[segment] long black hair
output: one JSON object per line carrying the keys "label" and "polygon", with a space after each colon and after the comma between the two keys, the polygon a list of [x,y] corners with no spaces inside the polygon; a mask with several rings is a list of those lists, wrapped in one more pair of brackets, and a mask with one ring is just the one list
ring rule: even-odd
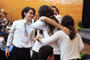
{"label": "long black hair", "polygon": [[70,39],[72,40],[75,36],[76,34],[74,26],[74,21],[72,17],[68,15],[65,15],[62,20],[61,26],[62,25],[68,28],[72,31],[71,34],[70,36],[69,34]]}
{"label": "long black hair", "polygon": [[[50,18],[58,23],[58,20],[55,18],[53,10],[48,6],[46,5],[44,5],[40,7],[38,11],[40,18],[42,16],[46,16],[46,17]],[[54,31],[55,27],[47,23],[45,23],[49,25],[49,26],[48,30],[49,28],[48,34],[51,35],[53,34],[53,29]],[[43,32],[44,31],[40,30],[40,34],[43,34]]]}

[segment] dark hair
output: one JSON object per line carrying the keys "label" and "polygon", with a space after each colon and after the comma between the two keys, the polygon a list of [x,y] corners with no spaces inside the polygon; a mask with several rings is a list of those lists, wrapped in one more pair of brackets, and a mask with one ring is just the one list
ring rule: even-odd
{"label": "dark hair", "polygon": [[57,11],[59,15],[59,11],[57,7],[53,6],[51,6],[51,8],[55,8]]}
{"label": "dark hair", "polygon": [[6,25],[7,25],[11,22],[9,20]]}
{"label": "dark hair", "polygon": [[7,42],[7,39],[9,34],[7,33],[3,33],[5,34],[5,39],[3,40]]}
{"label": "dark hair", "polygon": [[[46,16],[46,17],[50,18],[58,23],[58,20],[55,18],[53,10],[48,6],[46,5],[44,5],[40,7],[38,11],[40,18],[42,16]],[[53,31],[55,28],[56,27],[51,25],[47,23],[45,24],[49,25],[49,29],[48,33],[49,35],[53,34]],[[43,32],[44,31],[40,30],[40,34],[43,34]]]}
{"label": "dark hair", "polygon": [[3,36],[4,37],[4,41],[8,42],[7,41],[8,35],[7,33],[1,33],[0,36],[1,38]]}
{"label": "dark hair", "polygon": [[70,39],[72,40],[75,36],[76,34],[74,26],[74,21],[72,17],[68,15],[65,15],[62,20],[61,26],[62,25],[68,28],[72,31],[71,34],[70,36],[69,34]]}
{"label": "dark hair", "polygon": [[2,33],[0,35],[1,38],[3,36],[5,39],[5,35],[6,34]]}
{"label": "dark hair", "polygon": [[48,56],[51,56],[52,57],[53,52],[53,48],[52,47],[48,45],[46,45],[42,46],[39,50],[39,54],[38,52],[39,59],[43,60],[47,60]]}
{"label": "dark hair", "polygon": [[8,14],[6,12],[2,12],[6,15]]}
{"label": "dark hair", "polygon": [[38,11],[40,17],[43,16],[49,17],[54,15],[54,13],[52,9],[48,6],[46,5],[44,5],[40,7]]}
{"label": "dark hair", "polygon": [[29,12],[30,9],[33,10],[35,16],[35,9],[30,7],[26,7],[22,10],[21,15],[23,19],[25,17],[24,12],[27,12],[25,13]]}
{"label": "dark hair", "polygon": [[3,27],[3,25],[0,25],[0,31]]}
{"label": "dark hair", "polygon": [[6,21],[3,21],[4,24]]}
{"label": "dark hair", "polygon": [[6,13],[4,12],[3,12],[4,14]]}
{"label": "dark hair", "polygon": [[6,27],[6,25],[2,25],[4,26],[5,29]]}
{"label": "dark hair", "polygon": [[14,22],[11,22],[11,26],[13,23]]}

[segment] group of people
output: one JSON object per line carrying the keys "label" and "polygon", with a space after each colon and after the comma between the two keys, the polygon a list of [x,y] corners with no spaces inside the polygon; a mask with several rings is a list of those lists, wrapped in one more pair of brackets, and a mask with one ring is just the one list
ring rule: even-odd
{"label": "group of people", "polygon": [[[9,21],[9,20],[4,18],[3,20],[1,16],[0,17],[0,39],[1,37],[0,42],[1,40],[0,44],[0,48],[3,48],[3,51],[5,49],[7,40],[8,35],[10,32],[12,25],[13,22]],[[3,42],[1,35],[2,37],[3,35],[4,40]],[[4,12],[4,16],[6,14],[8,14]],[[3,43],[4,43],[4,44],[3,45]]]}
{"label": "group of people", "polygon": [[[7,15],[9,15],[5,12],[3,12],[4,16],[4,19],[2,20],[8,20]],[[1,12],[0,14],[0,19],[2,19]]]}
{"label": "group of people", "polygon": [[[5,56],[8,58],[9,55],[11,58],[11,60],[40,60],[38,59],[43,60],[70,60],[77,59],[75,60],[81,59],[80,56],[80,52],[83,50],[84,46],[84,45],[80,36],[77,32],[77,28],[76,30],[74,26],[74,21],[72,17],[68,15],[66,15],[62,18],[60,14],[59,15],[59,10],[54,6],[50,7],[46,5],[44,5],[40,7],[38,11],[38,14],[40,18],[34,23],[32,24],[31,25],[30,20],[32,20],[35,15],[35,11],[36,12],[34,8],[30,7],[26,7],[22,10],[21,14],[22,18],[22,20],[18,20],[14,21],[12,26],[8,37],[6,46],[7,46],[5,53]],[[9,48],[9,47],[12,43],[14,47],[13,48],[11,53],[10,55]],[[37,29],[37,35],[35,38],[35,29]],[[32,50],[32,55],[31,53]]]}
{"label": "group of people", "polygon": [[[13,22],[9,21],[7,18],[7,13],[6,12],[2,12],[4,13],[4,19],[2,19],[1,15],[0,18],[0,57],[1,55],[0,60],[10,60],[10,59],[5,57],[5,53],[6,49],[7,39],[11,29]],[[13,46],[14,45],[10,45],[9,51],[11,51]]]}
{"label": "group of people", "polygon": [[9,34],[9,33],[11,29],[11,25],[12,27],[13,22],[12,22],[8,20],[9,19],[5,20],[1,18],[0,19],[0,32],[5,32]]}

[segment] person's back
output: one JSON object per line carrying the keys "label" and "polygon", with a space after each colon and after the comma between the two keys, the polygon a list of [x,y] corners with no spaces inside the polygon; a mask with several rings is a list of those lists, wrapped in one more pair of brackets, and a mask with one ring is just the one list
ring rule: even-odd
{"label": "person's back", "polygon": [[[61,25],[62,25],[70,29],[71,30],[71,34],[69,35],[66,34],[62,31],[61,30],[56,32],[57,33],[55,33],[50,37],[48,37],[44,39],[39,39],[41,40],[37,39],[44,44],[49,44],[53,42],[57,42],[57,43],[59,47],[61,56],[61,60],[67,60],[74,59],[78,60],[76,59],[81,59],[80,56],[80,52],[83,50],[84,46],[83,42],[80,36],[77,32],[74,26],[74,21],[72,17],[68,15],[67,15],[63,17]],[[38,36],[37,37],[38,39]]]}
{"label": "person's back", "polygon": [[67,15],[63,17],[61,25],[62,25],[68,28],[72,31],[70,35],[66,35],[64,32],[58,33],[62,35],[58,35],[61,37],[58,37],[62,39],[58,39],[61,41],[59,43],[58,41],[61,52],[61,59],[63,60],[68,59],[66,60],[71,59],[82,59],[80,57],[80,53],[84,47],[82,40],[80,36],[76,31],[75,27],[74,26],[74,20],[71,16]]}
{"label": "person's back", "polygon": [[[66,60],[71,59],[77,59],[75,58],[80,59],[80,53],[78,53],[82,50],[83,46],[83,43],[81,38],[79,34],[77,33],[74,39],[72,40],[70,39],[68,35],[67,35],[62,31],[58,31],[57,33],[62,35],[58,41],[59,49],[60,47],[61,56],[61,60],[63,60],[68,59]],[[61,37],[62,37],[62,38],[61,39]],[[81,47],[81,48],[80,49],[80,47]]]}

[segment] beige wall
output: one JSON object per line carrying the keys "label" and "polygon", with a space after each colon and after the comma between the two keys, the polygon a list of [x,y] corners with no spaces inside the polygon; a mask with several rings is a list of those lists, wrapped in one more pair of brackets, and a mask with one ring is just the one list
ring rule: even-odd
{"label": "beige wall", "polygon": [[[0,0],[0,11],[1,15],[2,13],[2,18],[4,18],[3,13],[3,11],[1,11],[1,9],[4,9],[4,11],[8,13],[8,19],[14,21],[15,20],[22,19],[21,16],[21,11],[24,7],[29,6],[35,8],[36,11],[38,11],[39,7],[43,5],[47,5],[50,6],[55,5],[59,10],[62,17],[65,15],[69,15],[73,17],[75,21],[75,27],[77,27],[78,20],[79,21],[83,20],[82,19],[82,14],[83,4],[83,0]],[[36,12],[36,16],[38,13],[39,12]],[[14,10],[15,9],[17,10]]]}

